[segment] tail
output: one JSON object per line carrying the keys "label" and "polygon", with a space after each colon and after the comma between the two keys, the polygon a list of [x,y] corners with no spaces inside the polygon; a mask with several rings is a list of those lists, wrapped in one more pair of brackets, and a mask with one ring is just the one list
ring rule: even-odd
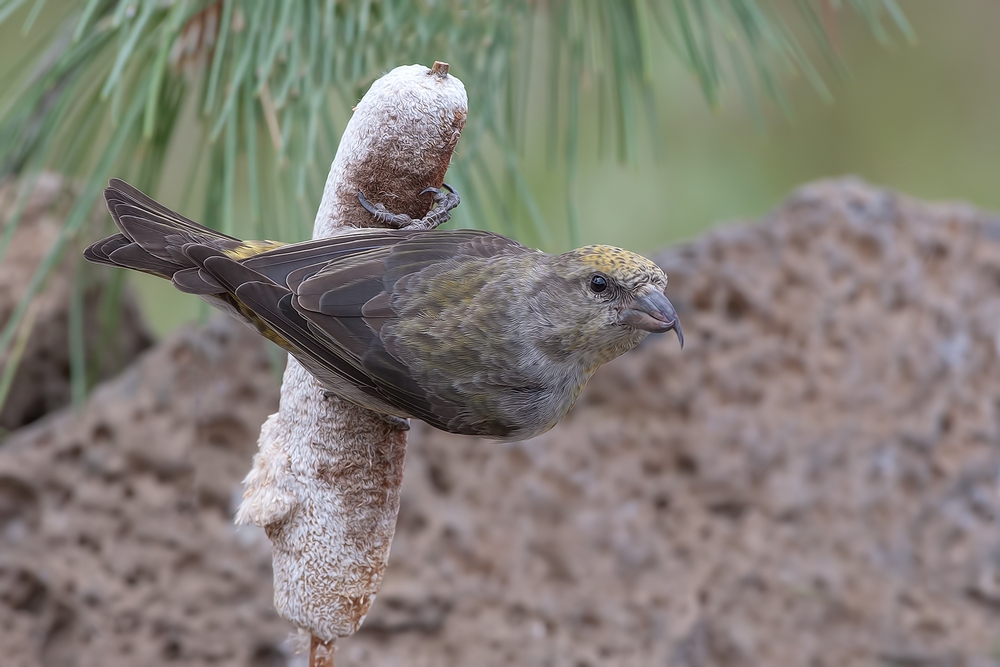
{"label": "tail", "polygon": [[215,295],[226,291],[214,278],[202,271],[185,250],[187,245],[207,246],[221,252],[234,259],[242,259],[283,245],[267,241],[244,241],[205,227],[167,208],[120,179],[112,179],[104,192],[107,207],[120,233],[94,243],[84,251],[84,257],[92,262],[141,271],[172,281],[175,287],[183,292],[202,295]]}

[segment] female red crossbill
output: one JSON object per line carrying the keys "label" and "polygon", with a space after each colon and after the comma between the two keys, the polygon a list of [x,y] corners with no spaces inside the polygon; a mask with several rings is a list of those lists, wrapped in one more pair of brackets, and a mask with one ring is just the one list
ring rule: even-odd
{"label": "female red crossbill", "polygon": [[92,244],[83,255],[90,261],[138,270],[171,280],[180,291],[196,294],[247,323],[296,357],[329,392],[398,421],[412,416],[447,432],[515,441],[548,431],[566,415],[597,368],[636,346],[648,333],[674,330],[683,346],[681,327],[674,308],[664,294],[667,278],[653,262],[636,254],[611,246],[589,246],[558,255],[549,255],[493,233],[471,230],[433,230],[459,201],[457,195],[434,190],[437,206],[421,221],[393,215],[359,195],[360,202],[381,221],[396,228],[352,229],[334,237],[291,244],[267,241],[243,241],[201,226],[167,208],[116,178],[104,192],[108,207],[120,233]]}

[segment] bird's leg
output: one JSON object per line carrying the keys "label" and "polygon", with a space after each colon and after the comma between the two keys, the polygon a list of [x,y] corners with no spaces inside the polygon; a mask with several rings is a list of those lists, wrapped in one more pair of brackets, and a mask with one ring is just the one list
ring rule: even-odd
{"label": "bird's leg", "polygon": [[393,214],[388,211],[383,204],[373,204],[358,190],[357,197],[362,206],[380,222],[393,229],[420,230],[432,230],[449,220],[451,215],[450,211],[459,205],[460,197],[448,183],[443,183],[441,189],[429,187],[421,191],[418,196],[428,193],[432,193],[434,197],[434,205],[422,219],[415,219],[403,214]]}

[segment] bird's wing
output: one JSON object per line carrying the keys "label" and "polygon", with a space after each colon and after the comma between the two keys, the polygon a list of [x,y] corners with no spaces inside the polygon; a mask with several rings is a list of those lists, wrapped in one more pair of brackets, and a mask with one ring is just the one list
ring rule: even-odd
{"label": "bird's wing", "polygon": [[498,235],[471,230],[423,231],[360,230],[340,236],[291,245],[237,262],[220,252],[184,247],[185,253],[194,257],[200,268],[297,348],[291,351],[320,379],[334,375],[343,378],[370,396],[395,407],[399,411],[446,430],[463,408],[422,385],[405,363],[387,350],[380,331],[398,316],[391,299],[397,284],[418,274],[447,267],[453,270],[464,262],[480,261],[505,253],[528,252],[526,247]]}

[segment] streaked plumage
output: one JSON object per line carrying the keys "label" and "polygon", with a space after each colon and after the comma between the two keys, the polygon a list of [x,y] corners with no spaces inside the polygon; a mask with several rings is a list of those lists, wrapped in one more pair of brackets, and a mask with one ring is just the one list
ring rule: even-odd
{"label": "streaked plumage", "polygon": [[667,278],[651,261],[615,247],[590,246],[554,257],[493,233],[471,230],[355,229],[337,236],[288,245],[270,241],[242,241],[204,227],[168,209],[116,178],[105,192],[108,207],[121,233],[93,244],[83,254],[90,261],[139,270],[171,280],[179,290],[196,295],[238,317],[293,354],[328,390],[374,411],[405,418],[415,417],[445,431],[509,440],[529,438],[553,427],[571,407],[596,368],[635,346],[650,331],[681,330],[672,306],[663,294]]}

